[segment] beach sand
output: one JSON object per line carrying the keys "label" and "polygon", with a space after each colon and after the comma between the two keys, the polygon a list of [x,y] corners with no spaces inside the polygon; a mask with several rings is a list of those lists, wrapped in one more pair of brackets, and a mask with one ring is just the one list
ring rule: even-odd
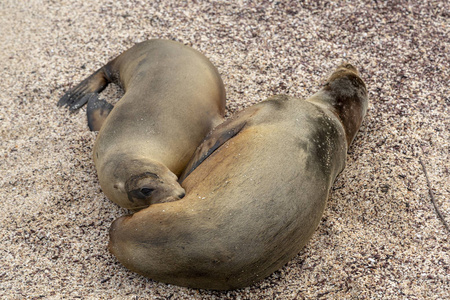
{"label": "beach sand", "polygon": [[[125,299],[443,299],[450,297],[450,234],[436,214],[419,158],[423,161],[428,173],[435,200],[446,221],[450,223],[450,72],[450,4],[445,1],[190,1],[113,1],[109,0],[55,1],[24,1],[2,0],[0,4],[0,127],[1,131],[0,166],[0,299],[42,298]],[[307,246],[281,269],[262,281],[244,289],[226,292],[190,289],[153,281],[127,270],[107,250],[109,226],[114,219],[129,212],[111,203],[101,192],[92,158],[92,148],[97,134],[88,131],[84,108],[74,114],[56,106],[57,101],[68,90],[114,57],[137,43],[152,38],[173,39],[195,48],[207,56],[220,71],[227,91],[227,115],[232,114],[273,95],[281,93],[304,98],[314,93],[339,63],[347,61],[357,66],[368,87],[370,100],[369,111],[349,152],[346,168],[338,177],[331,192],[321,223]],[[112,85],[101,96],[115,102],[123,92]]]}

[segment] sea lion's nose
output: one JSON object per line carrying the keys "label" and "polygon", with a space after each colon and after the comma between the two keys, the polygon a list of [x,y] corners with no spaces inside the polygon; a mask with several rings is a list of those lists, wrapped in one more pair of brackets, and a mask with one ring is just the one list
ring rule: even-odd
{"label": "sea lion's nose", "polygon": [[178,196],[180,199],[184,197],[185,196],[185,192],[183,192],[178,195]]}

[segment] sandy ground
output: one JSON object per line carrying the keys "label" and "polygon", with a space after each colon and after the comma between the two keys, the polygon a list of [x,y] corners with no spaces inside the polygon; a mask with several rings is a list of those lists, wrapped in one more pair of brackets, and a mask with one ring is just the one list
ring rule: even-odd
{"label": "sandy ground", "polygon": [[[78,1],[1,0],[0,5],[0,127],[1,131],[0,166],[0,298],[29,298],[208,299],[442,299],[450,297],[450,235],[437,215],[431,201],[419,157],[424,161],[436,201],[446,220],[450,223],[450,116],[449,64],[450,58],[450,5],[445,1],[195,1],[134,1],[88,0]],[[55,105],[63,93],[115,56],[136,43],[151,38],[165,38],[180,41],[204,53],[219,69],[227,90],[227,107],[230,114],[280,92],[304,98],[315,92],[334,67],[344,60],[353,62],[360,70],[370,92],[370,110],[348,156],[346,168],[334,184],[321,224],[309,243],[298,255],[270,277],[248,288],[227,292],[196,290],[155,282],[128,271],[106,249],[111,221],[127,212],[113,204],[101,193],[91,155],[96,134],[88,131],[84,108],[79,114],[71,114]],[[106,99],[117,99],[121,92],[112,87],[105,92]]]}

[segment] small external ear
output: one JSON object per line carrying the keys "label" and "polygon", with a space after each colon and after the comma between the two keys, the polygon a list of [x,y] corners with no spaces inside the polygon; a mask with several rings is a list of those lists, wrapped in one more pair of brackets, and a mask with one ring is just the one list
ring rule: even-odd
{"label": "small external ear", "polygon": [[89,97],[87,107],[87,113],[88,125],[91,131],[99,131],[107,117],[113,108],[114,106],[104,100],[100,100],[98,97],[98,93],[91,93],[85,96]]}

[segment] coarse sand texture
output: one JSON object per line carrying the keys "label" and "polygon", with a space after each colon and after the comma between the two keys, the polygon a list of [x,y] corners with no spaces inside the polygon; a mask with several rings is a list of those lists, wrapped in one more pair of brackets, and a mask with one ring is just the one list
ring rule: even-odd
{"label": "coarse sand texture", "polygon": [[[450,299],[450,233],[436,212],[430,192],[444,220],[450,224],[450,16],[449,1],[395,0],[391,1],[184,1],[36,0],[24,1],[2,0],[0,4],[0,65],[2,69],[0,84],[0,299],[75,298],[94,299]],[[173,39],[196,49],[210,59],[220,72],[227,92],[227,117],[276,93],[305,98],[317,91],[338,64],[346,60],[357,67],[368,87],[370,104],[368,113],[348,155],[346,167],[334,184],[319,227],[306,247],[281,269],[262,281],[244,289],[226,292],[189,289],[150,280],[127,270],[107,251],[108,231],[113,220],[128,213],[108,200],[100,189],[92,157],[92,149],[96,135],[87,128],[85,108],[73,115],[55,105],[61,96],[108,61],[136,43],[153,38]],[[115,102],[123,93],[118,87],[110,86],[101,96]],[[429,189],[421,160],[429,178]]]}

